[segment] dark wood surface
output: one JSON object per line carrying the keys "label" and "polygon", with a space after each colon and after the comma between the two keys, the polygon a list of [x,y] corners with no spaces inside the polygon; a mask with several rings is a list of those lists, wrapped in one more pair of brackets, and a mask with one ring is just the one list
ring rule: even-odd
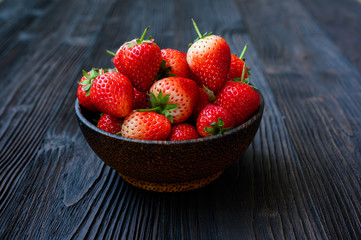
{"label": "dark wood surface", "polygon": [[[57,0],[0,0],[0,239],[292,239],[360,239],[361,233],[361,12],[361,2],[353,0],[292,0],[152,1],[91,0],[87,1]],[[77,85],[83,69],[112,66],[105,49],[115,50],[124,42],[139,36],[147,25],[160,48],[175,48],[187,52],[187,46],[196,36],[190,19],[195,18],[202,32],[211,31],[227,39],[233,53],[240,53],[245,43],[250,44],[246,56],[252,75],[252,81],[264,95],[266,106],[261,126],[250,148],[215,182],[201,189],[182,193],[156,193],[140,190],[124,182],[116,172],[105,165],[89,148],[79,129],[74,112]]]}

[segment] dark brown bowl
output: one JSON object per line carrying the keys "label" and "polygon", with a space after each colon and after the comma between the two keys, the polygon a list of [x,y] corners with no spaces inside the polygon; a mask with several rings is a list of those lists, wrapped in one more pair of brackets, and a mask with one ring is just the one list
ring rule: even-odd
{"label": "dark brown bowl", "polygon": [[128,138],[111,134],[97,128],[91,121],[93,117],[92,114],[80,106],[77,99],[75,103],[75,109],[80,127],[86,140],[95,153],[109,166],[117,171],[124,180],[137,187],[153,191],[164,192],[175,192],[191,190],[202,187],[210,183],[219,177],[225,169],[234,163],[249,146],[252,141],[259,127],[262,118],[264,107],[264,100],[262,94],[258,91],[260,98],[260,106],[256,113],[245,123],[233,129],[222,134],[199,139],[180,141],[158,141],[140,140]]}

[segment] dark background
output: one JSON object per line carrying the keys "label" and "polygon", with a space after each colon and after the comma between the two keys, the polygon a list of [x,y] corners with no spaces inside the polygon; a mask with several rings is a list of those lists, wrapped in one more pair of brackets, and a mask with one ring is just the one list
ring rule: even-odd
{"label": "dark background", "polygon": [[[360,164],[361,154],[361,2],[357,0],[297,0],[147,1],[92,0],[88,1],[58,0],[0,0],[0,239],[226,239],[358,239],[361,234],[361,168]],[[116,172],[105,165],[89,148],[78,127],[74,111],[77,84],[81,76],[81,70],[93,67],[111,67],[110,57],[104,50],[115,51],[124,42],[140,36],[147,25],[151,26],[150,33],[161,48],[173,48],[186,52],[190,42],[197,36],[190,19],[195,19],[201,32],[212,32],[226,39],[233,53],[240,55],[245,43],[249,45],[245,58],[251,70],[251,81],[264,94],[266,106],[260,128],[250,148],[215,182],[201,189],[183,193],[153,193],[137,189],[124,182]]]}

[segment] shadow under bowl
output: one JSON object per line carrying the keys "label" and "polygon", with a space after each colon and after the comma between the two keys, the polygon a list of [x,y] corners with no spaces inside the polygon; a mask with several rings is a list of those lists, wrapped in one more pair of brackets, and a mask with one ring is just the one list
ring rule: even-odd
{"label": "shadow under bowl", "polygon": [[263,115],[264,105],[264,100],[262,94],[258,91],[260,98],[260,104],[259,108],[249,120],[243,124],[233,129],[222,134],[203,138],[181,141],[158,141],[142,140],[127,138],[108,133],[98,128],[91,122],[94,117],[94,114],[81,107],[77,99],[75,103],[75,109],[80,128],[86,140],[92,149],[98,156],[103,161],[109,166],[117,171],[122,178],[129,183],[137,187],[151,191],[164,192],[176,192],[192,190],[205,186],[212,182],[220,176],[226,168],[232,165],[249,146],[253,140],[257,132]]}

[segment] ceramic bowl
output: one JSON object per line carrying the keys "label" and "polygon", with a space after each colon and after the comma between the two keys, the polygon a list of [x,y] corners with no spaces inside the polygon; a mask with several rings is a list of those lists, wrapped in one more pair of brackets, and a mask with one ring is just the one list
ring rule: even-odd
{"label": "ceramic bowl", "polygon": [[79,125],[86,140],[92,149],[107,165],[116,170],[123,179],[134,186],[151,191],[164,192],[177,192],[191,190],[202,187],[210,183],[219,177],[227,167],[231,166],[245,151],[253,140],[258,129],[262,118],[264,107],[264,100],[262,95],[258,90],[260,97],[260,107],[250,119],[245,123],[233,129],[222,134],[198,139],[181,141],[158,141],[140,140],[128,138],[111,134],[97,128],[92,122],[93,114],[80,106],[77,99],[75,103],[75,109],[77,116]]}

